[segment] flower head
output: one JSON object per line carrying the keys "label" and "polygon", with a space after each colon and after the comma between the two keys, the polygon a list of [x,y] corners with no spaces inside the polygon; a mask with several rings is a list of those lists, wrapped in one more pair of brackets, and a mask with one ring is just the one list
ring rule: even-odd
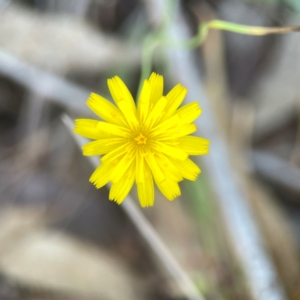
{"label": "flower head", "polygon": [[87,102],[88,107],[103,120],[77,119],[74,131],[80,135],[95,140],[83,146],[83,154],[89,156],[102,155],[99,166],[90,177],[90,181],[99,189],[108,183],[112,183],[108,199],[121,203],[129,193],[134,183],[136,183],[139,200],[142,207],[154,205],[154,181],[165,197],[170,201],[181,194],[178,183],[184,179],[195,180],[201,171],[197,165],[190,159],[188,155],[201,155],[209,153],[209,141],[203,138],[189,135],[196,131],[196,125],[191,123],[202,113],[197,101],[180,107],[188,90],[180,84],[176,85],[167,95],[163,97],[163,76],[152,73],[149,79],[145,79],[137,107],[131,94],[121,79],[116,76],[108,80],[108,86],[113,99],[116,105],[99,95],[92,93]]}

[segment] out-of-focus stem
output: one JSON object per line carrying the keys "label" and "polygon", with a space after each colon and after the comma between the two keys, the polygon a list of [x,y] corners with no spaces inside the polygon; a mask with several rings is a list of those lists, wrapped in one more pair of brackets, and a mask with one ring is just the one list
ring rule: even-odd
{"label": "out-of-focus stem", "polygon": [[219,20],[213,20],[207,23],[207,27],[210,29],[215,29],[228,31],[241,34],[250,35],[256,35],[260,36],[272,34],[281,34],[291,32],[300,31],[300,26],[275,27],[262,27],[243,25],[235,23]]}
{"label": "out-of-focus stem", "polygon": [[8,53],[0,51],[0,74],[13,80],[22,86],[26,87],[29,91],[34,93],[46,101],[52,101],[57,103],[62,106],[66,107],[70,111],[80,111],[85,115],[91,115],[91,113],[85,104],[85,100],[89,97],[90,91],[80,87],[64,79],[53,74],[51,74],[33,67],[21,61],[17,58]]}
{"label": "out-of-focus stem", "polygon": [[139,84],[137,96],[137,102],[145,79],[147,79],[150,75],[152,67],[152,60],[154,52],[155,49],[158,44],[157,37],[156,39],[155,35],[149,35],[145,40],[144,45],[143,43],[142,55],[141,74]]}

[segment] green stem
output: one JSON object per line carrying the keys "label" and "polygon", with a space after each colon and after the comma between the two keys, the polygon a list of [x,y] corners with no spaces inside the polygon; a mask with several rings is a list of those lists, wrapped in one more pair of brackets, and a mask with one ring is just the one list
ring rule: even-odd
{"label": "green stem", "polygon": [[185,41],[178,41],[162,39],[160,42],[161,45],[172,47],[179,49],[183,49],[190,50],[194,49],[202,44],[206,38],[208,33],[208,24],[206,23],[202,23],[204,24],[199,25],[198,34],[190,39]]}
{"label": "green stem", "polygon": [[152,65],[152,59],[155,48],[158,46],[158,41],[156,37],[156,35],[151,35],[146,38],[146,39],[143,45],[142,54],[142,58],[141,73],[137,96],[138,94],[137,101],[138,101],[145,78],[146,79],[150,76]]}
{"label": "green stem", "polygon": [[214,20],[209,22],[208,21],[207,25],[209,29],[215,29],[228,31],[241,34],[252,35],[259,35],[259,36],[271,34],[280,34],[294,31],[298,31],[300,30],[300,26],[278,27],[262,27],[252,26],[242,25],[230,22],[228,22],[220,20]]}

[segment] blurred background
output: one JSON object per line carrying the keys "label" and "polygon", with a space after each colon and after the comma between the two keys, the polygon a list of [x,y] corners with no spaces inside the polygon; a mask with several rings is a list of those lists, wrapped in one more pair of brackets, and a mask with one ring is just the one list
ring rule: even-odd
{"label": "blurred background", "polygon": [[[72,119],[91,115],[84,103],[91,91],[110,98],[105,79],[115,75],[120,76],[136,96],[140,74],[142,46],[146,37],[159,27],[169,12],[152,0],[0,0],[0,236],[0,299],[118,300],[151,299],[166,300],[187,299],[170,273],[160,262],[121,206],[109,201],[107,188],[96,190],[88,181],[93,169],[61,119],[63,114],[68,114]],[[237,176],[232,179],[242,194],[263,242],[262,247],[273,267],[286,299],[300,300],[300,87],[300,35],[296,33],[259,37],[245,36],[227,32],[211,31],[203,46],[192,51],[196,61],[191,67],[202,76],[198,88],[203,87],[217,130],[230,157],[230,165]],[[155,206],[142,211],[182,268],[201,293],[204,299],[253,300],[253,286],[249,287],[242,260],[237,257],[234,242],[228,233],[228,214],[224,215],[216,194],[218,187],[209,175],[210,164],[202,165],[202,172],[195,183],[186,182],[181,185],[183,195],[170,203],[157,192]],[[182,18],[176,25],[188,28],[191,34],[196,34],[199,23],[215,18],[249,25],[262,26],[300,25],[300,0],[184,0],[178,8]],[[156,53],[152,69],[165,76],[169,66],[161,48]],[[165,93],[169,91],[174,82],[165,77]],[[214,146],[214,136],[206,135],[212,141],[211,152],[224,151]]]}

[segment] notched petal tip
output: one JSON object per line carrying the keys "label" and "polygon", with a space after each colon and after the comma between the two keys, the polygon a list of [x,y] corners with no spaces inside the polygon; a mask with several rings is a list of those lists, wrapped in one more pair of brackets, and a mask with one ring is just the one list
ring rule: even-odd
{"label": "notched petal tip", "polygon": [[114,197],[109,196],[109,200],[114,202],[118,204],[119,205],[125,200],[123,199],[118,199]]}
{"label": "notched petal tip", "polygon": [[147,203],[149,204],[144,204],[140,203],[141,207],[144,208],[148,208],[153,207],[154,204],[151,204]]}

